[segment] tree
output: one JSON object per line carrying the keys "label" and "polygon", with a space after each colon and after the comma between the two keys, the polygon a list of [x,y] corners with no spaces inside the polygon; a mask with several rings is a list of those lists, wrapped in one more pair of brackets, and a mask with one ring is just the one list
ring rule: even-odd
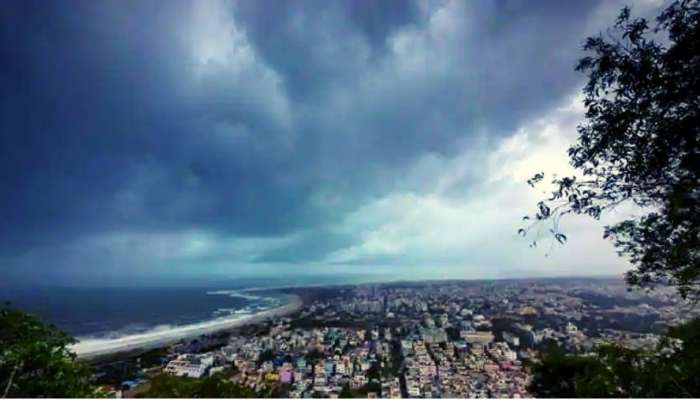
{"label": "tree", "polygon": [[52,326],[44,324],[37,319],[19,310],[4,305],[0,307],[0,397],[95,397],[97,393],[92,383],[92,373],[87,366],[76,361],[76,355],[68,349],[68,345],[74,343],[74,339]]}
{"label": "tree", "polygon": [[[656,18],[656,25],[652,30],[645,18],[632,18],[629,7],[622,10],[614,26],[607,33],[586,39],[584,50],[590,54],[580,60],[576,69],[587,74],[588,81],[584,88],[585,121],[579,125],[577,142],[567,150],[571,165],[578,171],[579,175],[553,179],[554,190],[551,196],[537,204],[537,211],[530,226],[520,229],[519,233],[526,235],[534,225],[547,221],[551,223],[552,238],[562,243],[568,239],[559,229],[560,217],[569,214],[587,215],[596,219],[623,203],[633,203],[641,209],[641,215],[605,228],[604,237],[611,239],[620,255],[628,257],[633,267],[625,276],[630,285],[648,287],[661,283],[675,285],[683,297],[700,298],[700,106],[700,2],[696,0],[676,0]],[[540,172],[527,182],[533,186],[545,178]]]}
{"label": "tree", "polygon": [[352,390],[350,389],[349,384],[344,384],[340,393],[339,394],[338,398],[351,398],[355,397],[355,396]]}
{"label": "tree", "polygon": [[183,377],[178,377],[166,374],[158,374],[149,381],[149,389],[138,394],[137,397],[144,398],[248,398],[273,397],[268,394],[275,394],[271,391],[257,392],[251,388],[237,384],[228,379],[225,375],[219,373],[202,379],[198,379]]}
{"label": "tree", "polygon": [[692,397],[700,397],[700,320],[694,320],[675,328],[672,328],[658,346],[651,350],[635,350],[612,344],[600,346],[592,354],[584,355],[567,354],[556,348],[551,349],[545,353],[541,361],[532,366],[533,378],[530,390],[536,397],[561,397],[565,398],[578,397],[598,398],[605,397],[643,397],[647,398]]}

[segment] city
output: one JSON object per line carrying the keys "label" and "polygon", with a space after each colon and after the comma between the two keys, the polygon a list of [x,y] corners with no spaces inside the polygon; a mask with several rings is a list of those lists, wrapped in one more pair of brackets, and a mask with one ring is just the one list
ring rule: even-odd
{"label": "city", "polygon": [[140,357],[101,365],[96,371],[113,377],[117,365],[131,364],[131,378],[102,387],[115,396],[134,396],[148,389],[148,378],[161,373],[197,379],[222,373],[231,381],[255,390],[274,388],[277,395],[296,398],[323,397],[413,398],[464,397],[530,397],[528,363],[537,359],[539,351],[555,345],[572,352],[584,354],[602,343],[619,343],[632,348],[654,348],[666,327],[679,324],[700,314],[696,307],[682,313],[685,303],[669,288],[659,288],[650,292],[628,292],[623,281],[614,279],[544,279],[540,280],[414,282],[292,289],[286,291],[303,297],[304,305],[296,314],[272,319],[230,334],[203,337],[158,350],[159,358],[146,368],[139,368]]}

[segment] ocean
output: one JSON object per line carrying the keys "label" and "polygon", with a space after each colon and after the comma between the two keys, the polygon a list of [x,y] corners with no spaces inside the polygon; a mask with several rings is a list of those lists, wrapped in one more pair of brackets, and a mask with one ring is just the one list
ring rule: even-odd
{"label": "ocean", "polygon": [[225,318],[237,315],[249,315],[281,305],[284,301],[284,296],[269,291],[264,294],[248,293],[244,289],[228,290],[203,287],[153,288],[85,288],[41,287],[29,289],[16,289],[4,294],[13,305],[35,315],[77,338],[109,338],[145,332],[156,327],[189,325],[219,318]]}
{"label": "ocean", "polygon": [[14,306],[34,315],[76,338],[79,342],[75,348],[78,353],[95,353],[112,351],[147,344],[152,345],[158,342],[215,330],[289,304],[295,297],[272,289],[282,287],[327,284],[352,283],[363,280],[356,277],[311,277],[276,279],[240,279],[235,281],[192,287],[52,287],[48,286],[28,287],[1,287],[0,302],[8,301]]}

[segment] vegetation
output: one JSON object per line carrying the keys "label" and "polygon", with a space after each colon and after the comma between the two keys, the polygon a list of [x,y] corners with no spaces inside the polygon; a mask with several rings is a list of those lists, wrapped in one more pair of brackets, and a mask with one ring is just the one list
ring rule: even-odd
{"label": "vegetation", "polygon": [[[568,239],[559,229],[560,218],[570,213],[597,218],[623,203],[634,204],[642,210],[640,216],[606,227],[604,236],[612,239],[620,255],[628,257],[634,267],[626,274],[629,284],[647,287],[660,283],[675,285],[683,297],[700,297],[700,148],[700,2],[696,0],[680,0],[674,2],[657,17],[655,26],[652,30],[645,18],[632,18],[628,7],[622,10],[613,28],[606,33],[586,40],[584,49],[590,54],[579,61],[577,70],[588,74],[588,82],[584,88],[586,119],[578,128],[578,140],[568,151],[571,164],[580,174],[551,180],[555,188],[550,197],[538,203],[537,210],[531,225],[518,231],[525,236],[533,226],[543,221],[550,221],[553,238],[562,243]],[[545,178],[540,172],[527,182],[533,186]]]}
{"label": "vegetation", "polygon": [[374,393],[378,396],[381,392],[381,385],[376,381],[372,381],[358,389],[351,389],[349,384],[345,384],[342,389],[338,396],[340,398],[367,398],[369,393]]}
{"label": "vegetation", "polygon": [[75,341],[70,337],[52,326],[44,324],[35,318],[8,305],[0,306],[0,397],[94,397],[98,395],[92,381],[92,373],[88,367],[76,361],[76,356],[67,347]]}
{"label": "vegetation", "polygon": [[345,384],[342,389],[339,395],[339,398],[352,398],[357,397],[357,394],[351,390],[349,384]]}
{"label": "vegetation", "polygon": [[272,350],[268,349],[260,353],[258,360],[258,365],[262,365],[264,363],[269,361],[273,361],[275,358],[275,354]]}
{"label": "vegetation", "polygon": [[271,391],[258,392],[248,387],[240,385],[231,381],[224,374],[216,374],[206,378],[198,379],[172,376],[167,374],[159,374],[150,380],[148,389],[137,394],[137,396],[144,398],[241,398],[274,397],[274,393]]}
{"label": "vegetation", "polygon": [[[551,221],[553,238],[563,244],[568,239],[559,229],[560,218],[568,214],[586,215],[598,219],[604,213],[624,203],[632,203],[642,210],[641,215],[605,228],[604,237],[612,239],[620,256],[628,257],[633,267],[626,275],[628,284],[650,288],[659,283],[675,285],[683,297],[700,301],[700,89],[700,0],[680,0],[674,2],[657,17],[655,29],[650,30],[647,19],[631,17],[629,7],[622,10],[613,28],[604,35],[588,38],[583,48],[591,54],[580,60],[577,69],[588,74],[588,82],[583,91],[585,96],[586,120],[578,128],[578,140],[569,150],[570,162],[580,175],[553,179],[554,190],[550,197],[538,203],[533,224],[518,231],[524,235],[543,221]],[[561,349],[551,348],[532,368],[534,375],[531,390],[536,397],[700,397],[700,321],[695,320],[669,331],[659,346],[651,351],[630,349],[614,344],[605,345],[586,355],[565,354]],[[527,182],[533,186],[545,178],[540,172]]]}
{"label": "vegetation", "polygon": [[317,349],[314,349],[307,353],[306,358],[307,362],[311,364],[315,364],[319,362],[324,359],[324,353],[323,353]]}
{"label": "vegetation", "polygon": [[700,320],[695,320],[678,327],[671,329],[656,349],[650,350],[634,350],[612,344],[599,347],[592,354],[584,355],[565,354],[561,349],[553,348],[544,354],[543,359],[532,367],[534,378],[530,389],[536,397],[587,397],[591,398],[608,397],[700,397]]}

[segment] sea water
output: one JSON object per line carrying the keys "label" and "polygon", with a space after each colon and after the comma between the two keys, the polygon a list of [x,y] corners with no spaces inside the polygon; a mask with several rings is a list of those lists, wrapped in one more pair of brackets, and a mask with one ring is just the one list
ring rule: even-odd
{"label": "sea water", "polygon": [[0,302],[10,301],[12,305],[34,315],[76,338],[79,342],[75,349],[79,352],[96,352],[109,351],[183,337],[213,331],[228,324],[266,312],[285,305],[294,299],[291,295],[270,288],[324,284],[350,283],[353,279],[335,277],[331,279],[306,278],[288,279],[248,279],[194,287],[52,287],[48,286],[26,287],[1,287]]}

